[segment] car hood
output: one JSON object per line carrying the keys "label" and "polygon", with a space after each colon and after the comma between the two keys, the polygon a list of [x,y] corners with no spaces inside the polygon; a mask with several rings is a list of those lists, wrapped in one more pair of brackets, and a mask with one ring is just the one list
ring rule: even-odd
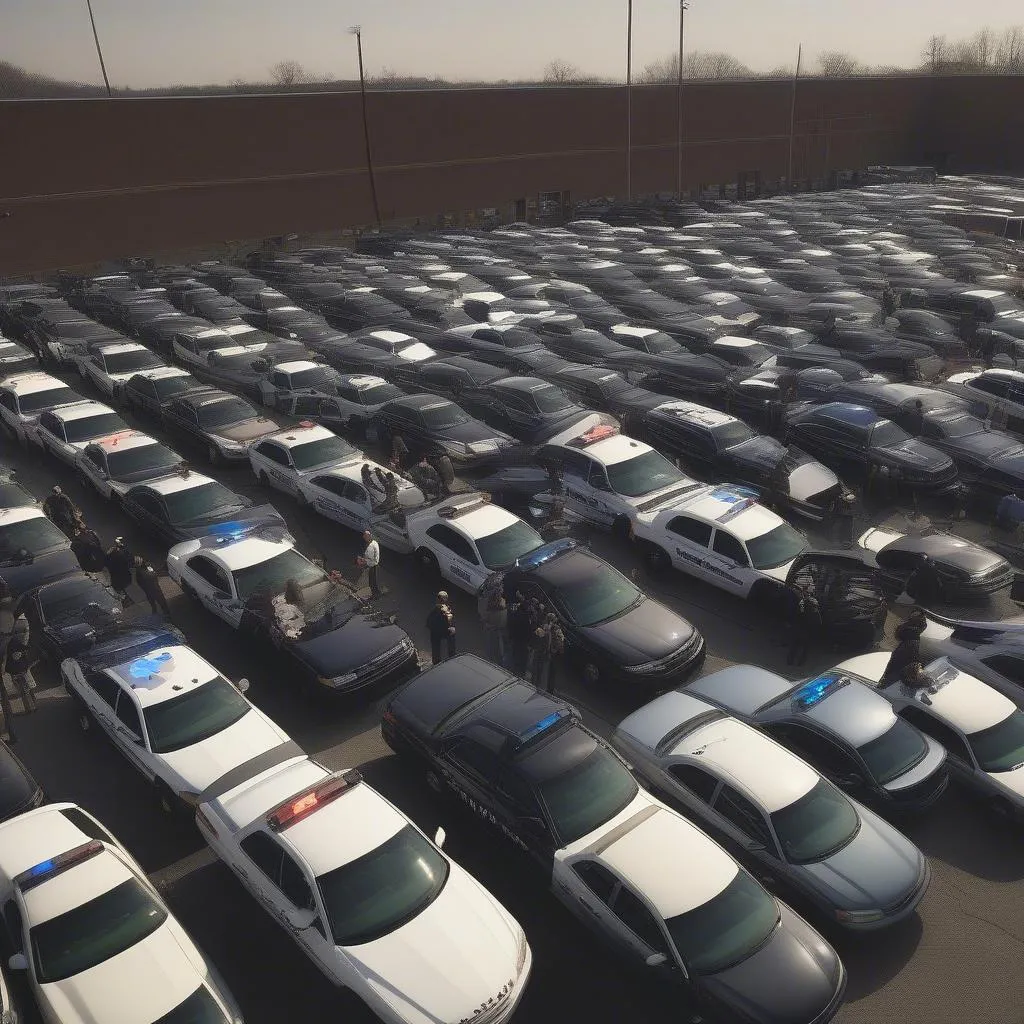
{"label": "car hood", "polygon": [[410,921],[384,937],[368,943],[342,948],[379,998],[389,1005],[400,1018],[415,1024],[439,1021],[467,1021],[496,1005],[515,1000],[527,978],[520,976],[520,949],[526,938],[509,914],[484,889],[453,863],[446,885],[435,901]]}
{"label": "car hood", "polygon": [[401,644],[408,637],[404,630],[393,624],[381,624],[371,615],[357,613],[341,626],[309,639],[300,639],[288,647],[296,657],[319,675],[329,679],[343,675],[365,666],[371,659]]}
{"label": "car hood", "polygon": [[783,905],[780,906],[781,921],[767,942],[751,956],[739,964],[704,979],[704,988],[721,1003],[737,1012],[741,1018],[763,1024],[810,1024],[835,1002],[845,986],[845,973],[838,956],[831,946],[804,921]]}
{"label": "car hood", "polygon": [[909,899],[920,884],[926,869],[926,859],[911,841],[867,808],[857,807],[861,817],[861,826],[854,839],[841,850],[820,862],[804,865],[800,869],[837,908],[854,911],[892,908]]}
{"label": "car hood", "polygon": [[230,507],[218,514],[213,514],[173,527],[174,531],[184,539],[193,539],[206,536],[220,529],[231,530],[229,524],[237,523],[251,525],[256,524],[285,526],[284,520],[274,506],[267,504],[255,507],[250,506],[247,499],[242,500],[246,503],[241,507]]}
{"label": "car hood", "polygon": [[927,444],[912,438],[880,449],[891,457],[894,461],[902,463],[911,471],[942,472],[952,467],[952,461],[949,456]]}
{"label": "car hood", "polygon": [[176,939],[172,924],[166,922],[142,942],[92,968],[61,981],[42,985],[41,991],[55,1011],[55,1018],[70,1024],[103,1024],[123,1016],[124,979],[132,980],[131,1017],[135,1020],[157,1020],[190,995],[198,986],[199,977],[194,966]]}
{"label": "car hood", "polygon": [[810,498],[839,486],[839,479],[834,472],[819,462],[805,455],[805,461],[801,461],[794,467],[789,476],[789,492],[792,499],[799,501],[806,501]]}
{"label": "car hood", "polygon": [[477,420],[471,419],[464,423],[460,423],[434,435],[438,441],[451,441],[463,443],[470,443],[482,441],[504,441],[510,439],[507,435]]}
{"label": "car hood", "polygon": [[185,789],[199,793],[234,767],[287,741],[287,735],[253,709],[226,729],[200,742],[183,749],[161,755],[169,767],[181,778]]}
{"label": "car hood", "polygon": [[614,661],[627,665],[637,665],[665,658],[685,645],[692,639],[695,629],[690,623],[657,601],[645,598],[633,608],[618,617],[583,629],[584,634],[591,643],[606,650]]}
{"label": "car hood", "polygon": [[261,417],[245,421],[226,427],[208,431],[212,435],[238,442],[250,441],[274,432],[280,429],[279,425],[270,419]]}
{"label": "car hood", "polygon": [[737,462],[746,463],[764,471],[771,471],[786,454],[786,447],[774,438],[766,435],[757,435],[727,449],[727,454]]}
{"label": "car hood", "polygon": [[79,562],[69,546],[36,555],[31,564],[15,565],[0,565],[0,574],[10,587],[13,596],[17,597],[46,583],[80,571]]}

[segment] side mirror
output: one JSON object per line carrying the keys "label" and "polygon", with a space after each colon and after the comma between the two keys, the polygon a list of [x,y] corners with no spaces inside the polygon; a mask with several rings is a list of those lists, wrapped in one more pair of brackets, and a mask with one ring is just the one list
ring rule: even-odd
{"label": "side mirror", "polygon": [[284,911],[283,915],[286,922],[290,927],[297,931],[304,931],[311,927],[316,917],[316,911],[306,908],[301,909],[295,908],[289,908]]}
{"label": "side mirror", "polygon": [[245,694],[250,688],[250,681],[246,678],[243,677],[236,682],[236,687],[240,693]]}
{"label": "side mirror", "polygon": [[22,951],[11,956],[8,961],[8,967],[13,971],[24,971],[28,969],[28,963],[26,955]]}
{"label": "side mirror", "polygon": [[648,967],[660,967],[668,962],[667,956],[663,953],[654,953],[646,958],[645,962]]}
{"label": "side mirror", "polygon": [[442,848],[446,840],[446,833],[443,827],[438,827],[435,833],[434,840],[435,845],[439,848]]}

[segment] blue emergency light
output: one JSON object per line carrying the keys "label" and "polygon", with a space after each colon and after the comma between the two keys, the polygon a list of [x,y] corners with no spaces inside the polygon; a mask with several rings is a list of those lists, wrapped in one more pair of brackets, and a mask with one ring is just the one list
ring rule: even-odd
{"label": "blue emergency light", "polygon": [[848,682],[847,678],[834,673],[826,673],[807,682],[794,692],[793,697],[794,705],[805,708],[812,707],[824,699],[842,685]]}
{"label": "blue emergency light", "polygon": [[546,716],[522,732],[517,737],[517,745],[522,746],[533,740],[565,719],[572,716],[571,709],[563,708]]}
{"label": "blue emergency light", "polygon": [[579,546],[573,538],[563,538],[544,545],[517,559],[515,563],[516,568],[525,569],[536,568],[566,552]]}
{"label": "blue emergency light", "polygon": [[145,656],[131,663],[129,667],[129,673],[132,678],[141,679],[160,674],[164,669],[170,667],[167,663],[173,659],[170,652],[165,651],[155,656]]}

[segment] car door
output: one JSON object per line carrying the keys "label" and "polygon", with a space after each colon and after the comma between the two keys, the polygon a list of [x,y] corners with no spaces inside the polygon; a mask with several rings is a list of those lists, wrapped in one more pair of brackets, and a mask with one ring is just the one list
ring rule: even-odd
{"label": "car door", "polygon": [[156,776],[156,772],[153,755],[148,750],[139,711],[131,694],[120,685],[114,712],[112,739],[116,747],[126,758],[148,781],[152,782]]}
{"label": "car door", "polygon": [[352,510],[343,497],[347,481],[340,478],[328,476],[312,477],[308,484],[308,492],[313,508],[325,517],[354,528],[355,519]]}
{"label": "car door", "polygon": [[205,555],[199,554],[193,556],[186,561],[182,569],[183,582],[187,583],[203,606],[236,629],[240,625],[243,609],[242,603],[233,598],[229,577],[222,568]]}
{"label": "car door", "polygon": [[121,507],[131,516],[148,532],[163,540],[173,543],[177,540],[171,527],[167,520],[167,513],[163,502],[159,495],[147,488],[136,488],[126,493]]}
{"label": "car door", "polygon": [[64,450],[67,445],[63,425],[55,414],[45,410],[39,417],[37,425],[37,436],[44,450],[61,459],[65,458]]}
{"label": "car door", "polygon": [[287,449],[276,441],[266,440],[256,445],[251,451],[253,467],[256,472],[257,480],[262,483],[267,483],[286,493],[293,495],[297,493],[296,474],[291,464],[291,459]]}
{"label": "car door", "polygon": [[788,874],[773,831],[763,811],[734,787],[724,783],[716,792],[711,805],[732,845],[757,863],[756,875],[762,883],[769,884]]}
{"label": "car door", "polygon": [[16,438],[20,438],[25,435],[18,411],[17,397],[10,391],[0,392],[0,418],[8,429],[13,433]]}
{"label": "car door", "polygon": [[859,799],[864,797],[867,789],[877,787],[875,781],[867,777],[865,766],[837,741],[801,723],[784,722],[764,724],[765,731],[773,738],[805,760],[822,775],[841,789],[852,794]]}
{"label": "car door", "polygon": [[95,489],[102,497],[109,497],[111,492],[105,457],[101,449],[88,447],[82,456],[77,461],[78,469],[82,475]]}
{"label": "car door", "polygon": [[96,671],[85,671],[84,676],[84,684],[76,689],[84,702],[92,718],[114,743],[120,749],[116,731],[118,725],[115,713],[116,703],[121,691],[119,684],[104,673]]}
{"label": "car door", "polygon": [[714,531],[712,525],[686,515],[678,515],[669,520],[665,528],[665,548],[671,559],[673,566],[686,574],[694,576],[720,586],[720,579],[711,572],[708,563],[710,556],[710,547]]}
{"label": "car door", "polygon": [[442,575],[457,586],[472,593],[476,592],[490,573],[482,564],[473,546],[467,539],[445,523],[436,523],[427,529],[425,535],[430,549],[436,556]]}
{"label": "car door", "polygon": [[727,530],[719,527],[715,531],[711,547],[707,555],[706,568],[717,580],[720,587],[739,596],[746,596],[757,576],[751,566],[749,557],[743,544]]}
{"label": "car door", "polygon": [[198,426],[198,419],[196,410],[186,403],[181,401],[171,402],[164,411],[163,417],[165,424],[170,432],[175,433],[194,443],[199,439]]}

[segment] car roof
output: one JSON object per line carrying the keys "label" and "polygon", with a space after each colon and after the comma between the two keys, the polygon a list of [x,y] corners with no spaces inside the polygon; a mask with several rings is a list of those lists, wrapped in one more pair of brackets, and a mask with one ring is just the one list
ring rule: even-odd
{"label": "car roof", "polygon": [[384,385],[388,383],[384,378],[372,375],[360,374],[341,375],[339,383],[347,382],[359,390],[364,390]]}
{"label": "car roof", "polygon": [[1004,720],[1017,709],[1017,705],[1006,696],[982,681],[952,666],[947,658],[941,658],[928,664],[925,669],[938,683],[937,692],[929,695],[931,710],[958,728],[967,735],[978,733]]}
{"label": "car roof", "polygon": [[823,404],[810,411],[818,417],[865,427],[871,426],[886,419],[876,411],[868,407],[852,403],[834,402]]}
{"label": "car roof", "polygon": [[786,522],[769,508],[748,497],[731,490],[725,485],[718,487],[707,487],[691,498],[685,499],[676,508],[664,510],[659,517],[669,519],[678,514],[690,515],[716,525],[744,541],[760,537]]}
{"label": "car roof", "polygon": [[326,369],[330,369],[322,364],[306,360],[297,360],[293,361],[279,363],[274,366],[272,370],[281,371],[287,373],[297,373],[302,371],[321,368]]}
{"label": "car roof", "polygon": [[392,399],[388,404],[393,406],[420,411],[456,404],[447,399],[431,394],[414,394]]}
{"label": "car roof", "polygon": [[616,434],[612,436],[580,448],[567,443],[557,446],[570,451],[580,451],[605,466],[614,465],[624,462],[654,450],[651,446],[645,443],[621,434]]}
{"label": "car roof", "polygon": [[75,421],[84,418],[114,412],[112,408],[102,403],[90,401],[86,401],[75,405],[52,410],[52,415],[65,422]]}
{"label": "car roof", "polygon": [[[771,713],[781,713],[785,718],[802,714],[822,728],[843,738],[852,746],[859,747],[877,738],[889,730],[897,719],[889,701],[868,684],[852,678],[837,670],[830,670],[794,687],[790,702],[778,701]],[[802,696],[808,693],[816,695],[806,703],[801,703]]]}
{"label": "car roof", "polygon": [[[652,805],[639,811],[622,826],[611,833],[612,841],[606,845],[599,840],[597,858],[644,895],[663,919],[670,919],[704,905],[724,890],[738,874],[740,868],[730,856],[694,825],[681,816],[663,807]],[[683,870],[666,870],[670,864],[685,865]]]}
{"label": "car roof", "polygon": [[245,401],[238,396],[222,390],[212,388],[201,391],[187,393],[178,396],[177,400],[197,408],[227,400]]}
{"label": "car roof", "polygon": [[88,448],[97,448],[108,454],[114,452],[161,444],[157,439],[140,431],[122,432],[90,442]]}
{"label": "car roof", "polygon": [[140,377],[152,380],[189,376],[190,372],[183,368],[175,366],[161,366],[137,372],[134,376]]}
{"label": "car roof", "polygon": [[67,387],[65,382],[44,372],[38,371],[33,371],[28,373],[14,375],[5,379],[0,386],[5,389],[11,391],[20,396],[33,394],[59,387]]}
{"label": "car roof", "polygon": [[674,400],[656,406],[651,412],[695,423],[701,426],[712,428],[738,422],[738,418],[729,414],[694,403],[680,400]]}
{"label": "car roof", "polygon": [[480,539],[494,534],[522,520],[517,516],[500,506],[486,503],[452,520],[448,520],[449,525],[455,526],[473,539]]}
{"label": "car roof", "polygon": [[296,447],[316,441],[339,436],[328,428],[315,424],[303,422],[268,435],[260,440],[275,442],[286,448]]}
{"label": "car roof", "polygon": [[12,508],[0,509],[0,527],[11,525],[18,522],[30,519],[43,519],[47,518],[41,508],[33,506],[21,506]]}
{"label": "car roof", "polygon": [[401,332],[385,329],[372,329],[364,333],[361,337],[370,337],[390,343],[397,343],[405,341],[417,341],[411,335]]}
{"label": "car roof", "polygon": [[141,485],[161,495],[167,495],[199,487],[216,481],[209,477],[194,471],[189,471],[187,475],[181,474],[173,474],[156,480],[148,481]]}
{"label": "car roof", "polygon": [[200,549],[202,553],[218,561],[230,572],[256,565],[265,562],[284,551],[294,549],[294,544],[287,541],[271,541],[256,537],[246,537],[239,540],[216,547],[208,547]]}
{"label": "car roof", "polygon": [[150,351],[146,346],[132,342],[102,344],[94,350],[95,354],[103,356],[128,352],[139,351]]}
{"label": "car roof", "polygon": [[144,708],[173,699],[202,685],[220,676],[219,671],[189,647],[181,644],[148,650],[144,655],[125,663],[110,667],[104,671],[134,693],[140,705]]}

